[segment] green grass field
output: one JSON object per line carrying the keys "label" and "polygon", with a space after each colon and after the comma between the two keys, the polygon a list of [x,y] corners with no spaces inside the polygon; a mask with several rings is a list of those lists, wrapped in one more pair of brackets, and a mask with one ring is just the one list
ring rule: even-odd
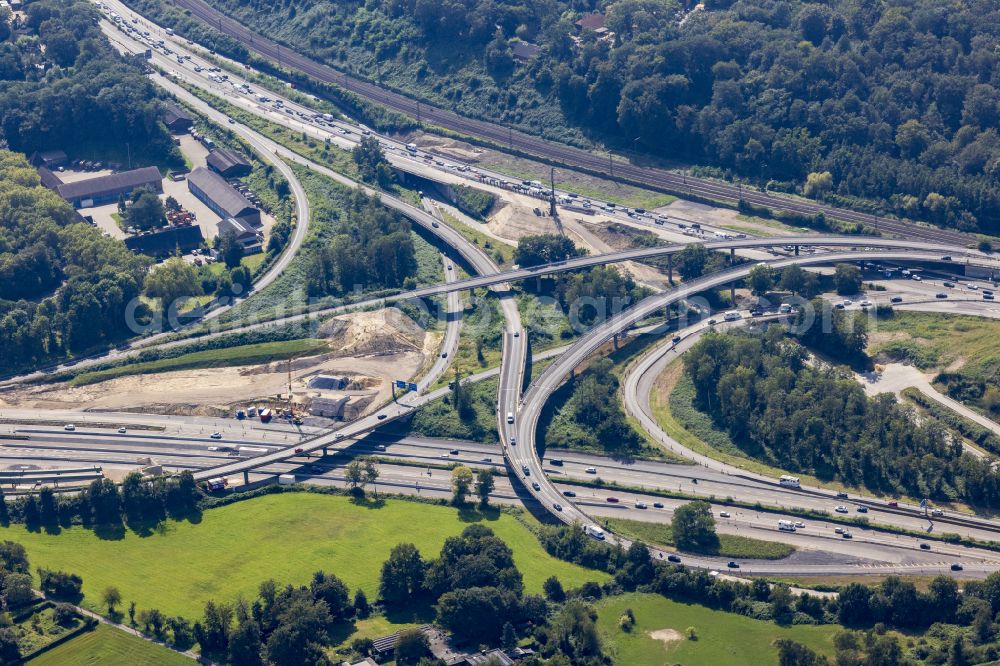
{"label": "green grass field", "polygon": [[[780,559],[790,555],[796,550],[793,546],[779,542],[775,542],[728,534],[719,534],[719,547],[717,551],[709,554],[726,557],[768,559]],[[674,546],[671,524],[656,523],[617,518],[607,518],[603,520],[613,532],[651,544],[666,546]]]}
{"label": "green grass field", "polygon": [[31,666],[137,666],[190,666],[194,661],[169,649],[138,638],[107,625],[98,625],[94,630],[85,633],[27,662]]}
{"label": "green grass field", "polygon": [[921,368],[942,370],[949,367],[960,366],[959,372],[980,378],[996,377],[1000,370],[1000,347],[996,342],[1000,333],[1000,321],[979,317],[898,311],[892,317],[879,319],[871,332],[869,353],[876,354],[884,350],[897,351]]}
{"label": "green grass field", "polygon": [[315,339],[294,340],[264,343],[201,351],[161,360],[129,364],[97,371],[81,373],[68,382],[73,386],[79,386],[130,375],[156,373],[189,369],[261,364],[283,359],[320,353],[328,348],[326,341]]}
{"label": "green grass field", "polygon": [[[605,650],[618,666],[660,666],[666,664],[681,664],[688,666],[768,666],[778,665],[777,650],[772,644],[777,639],[788,638],[803,644],[822,654],[833,655],[833,636],[842,629],[837,625],[801,625],[785,627],[735,614],[672,601],[658,595],[633,593],[609,598],[597,604],[598,624]],[[626,608],[632,608],[637,623],[628,634],[619,628],[618,622]],[[650,633],[672,630],[680,635],[660,640],[652,637]],[[687,627],[694,627],[698,640],[689,640],[684,636]]]}
{"label": "green grass field", "polygon": [[233,601],[240,595],[253,599],[261,582],[271,577],[279,583],[304,584],[317,569],[338,574],[352,590],[362,587],[370,599],[376,599],[379,571],[394,545],[407,541],[415,544],[427,560],[438,555],[445,539],[477,521],[487,525],[510,545],[529,592],[540,592],[543,580],[556,573],[568,589],[589,580],[606,581],[606,575],[554,559],[543,550],[533,533],[514,517],[494,511],[486,516],[474,510],[460,512],[452,508],[392,499],[382,504],[357,505],[347,497],[298,492],[264,496],[205,511],[199,523],[169,521],[152,535],[142,538],[129,530],[121,540],[102,540],[91,531],[77,526],[54,535],[28,532],[19,524],[0,530],[0,537],[24,544],[32,566],[74,572],[84,579],[82,606],[102,611],[99,594],[110,584],[119,587],[125,606],[134,599],[139,609],[156,607],[168,615],[182,615],[193,620],[200,617],[207,600]]}

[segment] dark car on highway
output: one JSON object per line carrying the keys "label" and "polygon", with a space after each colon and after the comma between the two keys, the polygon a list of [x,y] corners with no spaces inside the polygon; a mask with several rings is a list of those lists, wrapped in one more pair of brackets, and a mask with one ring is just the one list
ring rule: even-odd
{"label": "dark car on highway", "polygon": [[730,568],[736,569],[740,568],[740,566],[737,562],[733,561],[731,561],[726,565]]}
{"label": "dark car on highway", "polygon": [[673,554],[671,554],[666,558],[671,562],[677,563],[681,562],[681,558],[677,555]]}

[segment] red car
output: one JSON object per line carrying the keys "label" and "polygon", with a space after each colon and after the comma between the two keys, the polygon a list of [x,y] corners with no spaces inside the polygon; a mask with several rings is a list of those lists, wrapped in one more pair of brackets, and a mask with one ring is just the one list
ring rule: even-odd
{"label": "red car", "polygon": [[304,449],[302,448],[296,448],[295,451],[296,454],[300,454],[303,453]]}
{"label": "red car", "polygon": [[607,496],[606,501],[610,503],[618,503],[619,499],[615,497],[608,497]]}
{"label": "red car", "polygon": [[898,507],[898,502],[896,501],[891,501],[887,503],[888,508],[889,507]]}

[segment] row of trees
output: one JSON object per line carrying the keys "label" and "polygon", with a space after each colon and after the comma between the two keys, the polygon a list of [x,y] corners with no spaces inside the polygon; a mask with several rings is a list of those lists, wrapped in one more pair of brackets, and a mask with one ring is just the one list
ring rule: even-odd
{"label": "row of trees", "polygon": [[[890,393],[868,398],[854,378],[827,367],[807,364],[807,351],[785,336],[781,327],[772,327],[763,335],[707,335],[684,357],[685,369],[695,387],[697,407],[711,415],[717,425],[727,431],[734,443],[749,455],[780,467],[869,488],[873,491],[947,500],[956,498],[990,507],[1000,503],[1000,476],[992,468],[992,463],[963,453],[961,445],[936,423],[919,424],[910,410],[899,405]],[[850,331],[843,331],[851,340],[856,336]]]}
{"label": "row of trees", "polygon": [[120,487],[109,479],[96,480],[80,493],[69,495],[56,495],[51,488],[45,487],[36,495],[32,494],[18,498],[9,503],[0,500],[0,524],[22,523],[32,530],[42,528],[53,530],[73,524],[80,524],[102,531],[119,529],[126,525],[136,531],[144,531],[169,516],[176,518],[190,517],[198,511],[198,503],[203,495],[189,470],[175,477],[160,477],[145,480],[139,472],[133,472],[126,476]]}

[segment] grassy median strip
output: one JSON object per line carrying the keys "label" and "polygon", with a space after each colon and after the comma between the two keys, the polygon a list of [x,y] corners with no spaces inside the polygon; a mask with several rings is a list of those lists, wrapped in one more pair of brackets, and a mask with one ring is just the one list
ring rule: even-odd
{"label": "grassy median strip", "polygon": [[171,358],[124,365],[97,371],[83,373],[75,377],[68,383],[72,386],[81,386],[125,376],[158,373],[180,370],[248,365],[256,365],[295,357],[321,353],[329,348],[324,340],[306,339],[263,343],[195,352]]}
{"label": "grassy median strip", "polygon": [[[785,543],[756,539],[737,535],[719,534],[719,547],[715,550],[698,554],[746,559],[781,559],[789,556],[797,549],[793,546]],[[606,518],[602,520],[614,533],[652,545],[675,547],[672,526],[668,524],[639,521],[621,518]]]}

